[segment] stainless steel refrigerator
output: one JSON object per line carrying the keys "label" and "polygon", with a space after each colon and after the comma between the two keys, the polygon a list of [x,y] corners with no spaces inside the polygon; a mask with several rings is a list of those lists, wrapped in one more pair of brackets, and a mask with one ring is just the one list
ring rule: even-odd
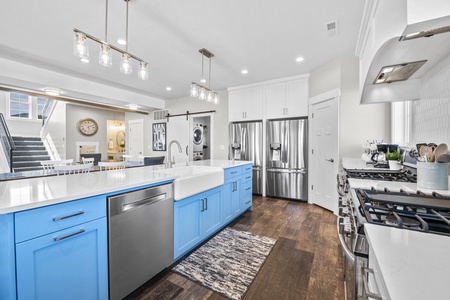
{"label": "stainless steel refrigerator", "polygon": [[267,196],[287,198],[306,201],[308,196],[308,181],[307,177],[308,151],[308,123],[307,119],[287,119],[283,120],[273,120],[267,122],[266,169],[266,192]]}
{"label": "stainless steel refrigerator", "polygon": [[253,161],[253,182],[252,186],[253,190],[253,194],[262,194],[262,170],[263,148],[263,142],[262,121],[255,122],[229,123],[229,139],[230,143],[229,148],[229,159],[240,160]]}

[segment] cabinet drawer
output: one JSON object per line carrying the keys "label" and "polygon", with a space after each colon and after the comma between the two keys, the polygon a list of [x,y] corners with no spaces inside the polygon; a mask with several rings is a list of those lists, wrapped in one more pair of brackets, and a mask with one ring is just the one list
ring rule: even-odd
{"label": "cabinet drawer", "polygon": [[242,199],[243,211],[244,211],[248,208],[252,206],[252,196],[250,195],[248,196],[247,196]]}
{"label": "cabinet drawer", "polygon": [[102,217],[106,217],[106,200],[105,196],[96,196],[89,198],[63,203],[35,209],[16,213],[15,216],[15,233],[16,243],[40,236],[80,224]]}
{"label": "cabinet drawer", "polygon": [[244,173],[248,173],[249,171],[250,175],[252,173],[252,169],[253,165],[249,164],[248,165],[244,165],[242,168],[242,172]]}
{"label": "cabinet drawer", "polygon": [[247,182],[243,182],[242,187],[242,196],[243,198],[248,196],[250,195],[251,197],[252,193],[252,181],[245,181]]}
{"label": "cabinet drawer", "polygon": [[243,182],[252,181],[252,171],[248,172],[247,172],[242,175],[242,178]]}
{"label": "cabinet drawer", "polygon": [[238,176],[242,174],[242,170],[241,167],[235,167],[231,168],[228,168],[224,170],[224,176],[225,180],[231,177]]}

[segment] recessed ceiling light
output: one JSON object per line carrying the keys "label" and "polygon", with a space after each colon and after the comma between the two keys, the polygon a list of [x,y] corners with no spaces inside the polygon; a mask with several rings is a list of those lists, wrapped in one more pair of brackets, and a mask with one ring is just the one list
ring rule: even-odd
{"label": "recessed ceiling light", "polygon": [[126,45],[126,41],[122,39],[117,39],[117,43],[121,45]]}
{"label": "recessed ceiling light", "polygon": [[45,88],[44,91],[47,95],[55,96],[59,96],[61,92],[59,90],[52,88]]}
{"label": "recessed ceiling light", "polygon": [[81,61],[82,63],[86,63],[86,64],[90,62],[89,59],[85,58],[82,58]]}
{"label": "recessed ceiling light", "polygon": [[128,107],[129,109],[136,110],[138,109],[138,105],[136,104],[129,104]]}
{"label": "recessed ceiling light", "polygon": [[166,88],[167,91],[171,91],[173,89],[169,86],[167,87]]}
{"label": "recessed ceiling light", "polygon": [[248,70],[246,69],[244,69],[240,72],[243,74],[248,74]]}
{"label": "recessed ceiling light", "polygon": [[297,57],[296,60],[296,62],[300,62],[304,61],[304,58],[302,57]]}

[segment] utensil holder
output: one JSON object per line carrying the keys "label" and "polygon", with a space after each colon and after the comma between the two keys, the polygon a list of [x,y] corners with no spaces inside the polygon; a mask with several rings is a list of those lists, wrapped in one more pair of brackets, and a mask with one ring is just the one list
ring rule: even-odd
{"label": "utensil holder", "polygon": [[436,190],[448,190],[448,163],[435,163],[417,162],[417,187],[422,188]]}

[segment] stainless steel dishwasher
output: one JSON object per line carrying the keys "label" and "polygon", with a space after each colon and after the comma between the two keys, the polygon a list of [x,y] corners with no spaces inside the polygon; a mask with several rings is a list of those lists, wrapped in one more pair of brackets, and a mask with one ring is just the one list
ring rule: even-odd
{"label": "stainless steel dishwasher", "polygon": [[108,241],[109,251],[109,291],[111,300],[122,299],[157,274],[173,263],[174,234],[173,203],[173,185],[171,183],[108,197],[108,231],[109,237]]}

